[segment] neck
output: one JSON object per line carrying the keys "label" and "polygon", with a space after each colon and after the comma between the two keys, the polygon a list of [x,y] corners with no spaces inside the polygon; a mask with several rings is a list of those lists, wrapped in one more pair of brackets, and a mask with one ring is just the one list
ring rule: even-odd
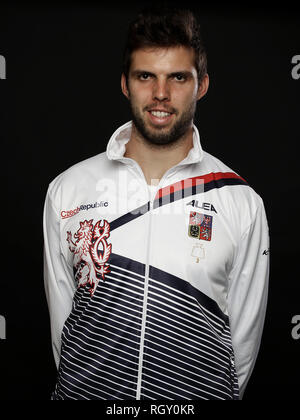
{"label": "neck", "polygon": [[142,137],[133,124],[132,125],[132,130],[130,139],[126,146],[126,150],[124,157],[132,158],[138,163],[142,170],[149,185],[154,184],[156,185],[162,177],[166,171],[180,162],[185,158],[190,150],[193,146],[193,128],[191,126],[184,136],[174,143],[169,145],[154,145],[150,144]]}

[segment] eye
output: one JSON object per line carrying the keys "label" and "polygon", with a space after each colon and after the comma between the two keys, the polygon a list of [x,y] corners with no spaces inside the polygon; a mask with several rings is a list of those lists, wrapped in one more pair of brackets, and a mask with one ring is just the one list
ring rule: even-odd
{"label": "eye", "polygon": [[139,79],[142,80],[149,80],[150,76],[150,74],[148,73],[142,73],[139,75]]}
{"label": "eye", "polygon": [[177,74],[174,76],[175,80],[180,81],[185,81],[186,79],[186,77],[182,74]]}

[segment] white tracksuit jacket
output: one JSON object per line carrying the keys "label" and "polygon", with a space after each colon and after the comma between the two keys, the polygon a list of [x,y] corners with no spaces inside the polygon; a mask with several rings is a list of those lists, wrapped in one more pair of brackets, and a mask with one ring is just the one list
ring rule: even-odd
{"label": "white tracksuit jacket", "polygon": [[58,379],[51,399],[112,399],[139,400],[162,399],[238,399],[242,396],[256,359],[260,343],[266,309],[269,267],[269,242],[268,227],[262,199],[243,179],[220,161],[202,150],[197,129],[194,125],[193,146],[186,158],[166,172],[156,187],[149,189],[142,171],[135,160],[123,157],[131,130],[131,121],[119,128],[110,139],[105,152],[77,164],[60,174],[49,186],[44,209],[45,288],[49,308],[54,356],[58,367]]}

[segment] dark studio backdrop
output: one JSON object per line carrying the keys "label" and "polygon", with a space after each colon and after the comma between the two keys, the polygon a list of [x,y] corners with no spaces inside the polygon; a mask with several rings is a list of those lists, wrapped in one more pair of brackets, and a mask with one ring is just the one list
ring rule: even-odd
{"label": "dark studio backdrop", "polygon": [[[78,3],[54,3],[4,4],[0,5],[0,55],[5,57],[6,79],[0,80],[1,192],[1,210],[0,231],[1,239],[0,314],[6,325],[6,336],[0,340],[0,400],[48,400],[54,385],[56,372],[52,354],[48,313],[43,283],[42,264],[43,241],[42,232],[42,211],[48,183],[63,170],[79,161],[104,151],[108,140],[115,129],[130,119],[128,104],[120,90],[121,58],[128,23],[147,2],[121,2],[105,7],[96,2]],[[299,354],[300,346],[300,330],[292,321],[300,312],[298,227],[299,223],[299,174],[298,166],[300,70],[297,66],[297,54],[300,62],[300,12],[289,2],[264,6],[253,3],[247,5],[195,2],[184,1],[184,5],[195,11],[199,18],[208,55],[209,92],[199,103],[195,121],[199,129],[203,148],[219,158],[245,178],[264,199],[271,233],[271,266],[269,300],[265,326],[259,357],[245,394],[244,400],[281,400],[295,399],[299,396],[300,382]]]}

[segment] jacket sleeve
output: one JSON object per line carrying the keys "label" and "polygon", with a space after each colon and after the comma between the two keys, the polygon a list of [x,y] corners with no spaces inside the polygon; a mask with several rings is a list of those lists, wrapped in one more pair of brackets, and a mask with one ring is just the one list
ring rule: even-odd
{"label": "jacket sleeve", "polygon": [[44,207],[43,229],[44,235],[44,283],[50,318],[51,334],[53,352],[56,365],[58,369],[60,355],[61,339],[61,335],[64,323],[70,313],[75,289],[71,268],[68,266],[61,249],[60,240],[60,226],[59,211],[56,209],[49,189],[48,190]]}
{"label": "jacket sleeve", "polygon": [[260,203],[257,209],[254,219],[242,236],[232,271],[229,276],[228,307],[232,340],[235,356],[236,369],[240,390],[240,398],[242,398],[244,391],[253,369],[259,350],[264,323],[267,303],[269,270],[269,236],[268,225],[262,200],[260,198]]}

